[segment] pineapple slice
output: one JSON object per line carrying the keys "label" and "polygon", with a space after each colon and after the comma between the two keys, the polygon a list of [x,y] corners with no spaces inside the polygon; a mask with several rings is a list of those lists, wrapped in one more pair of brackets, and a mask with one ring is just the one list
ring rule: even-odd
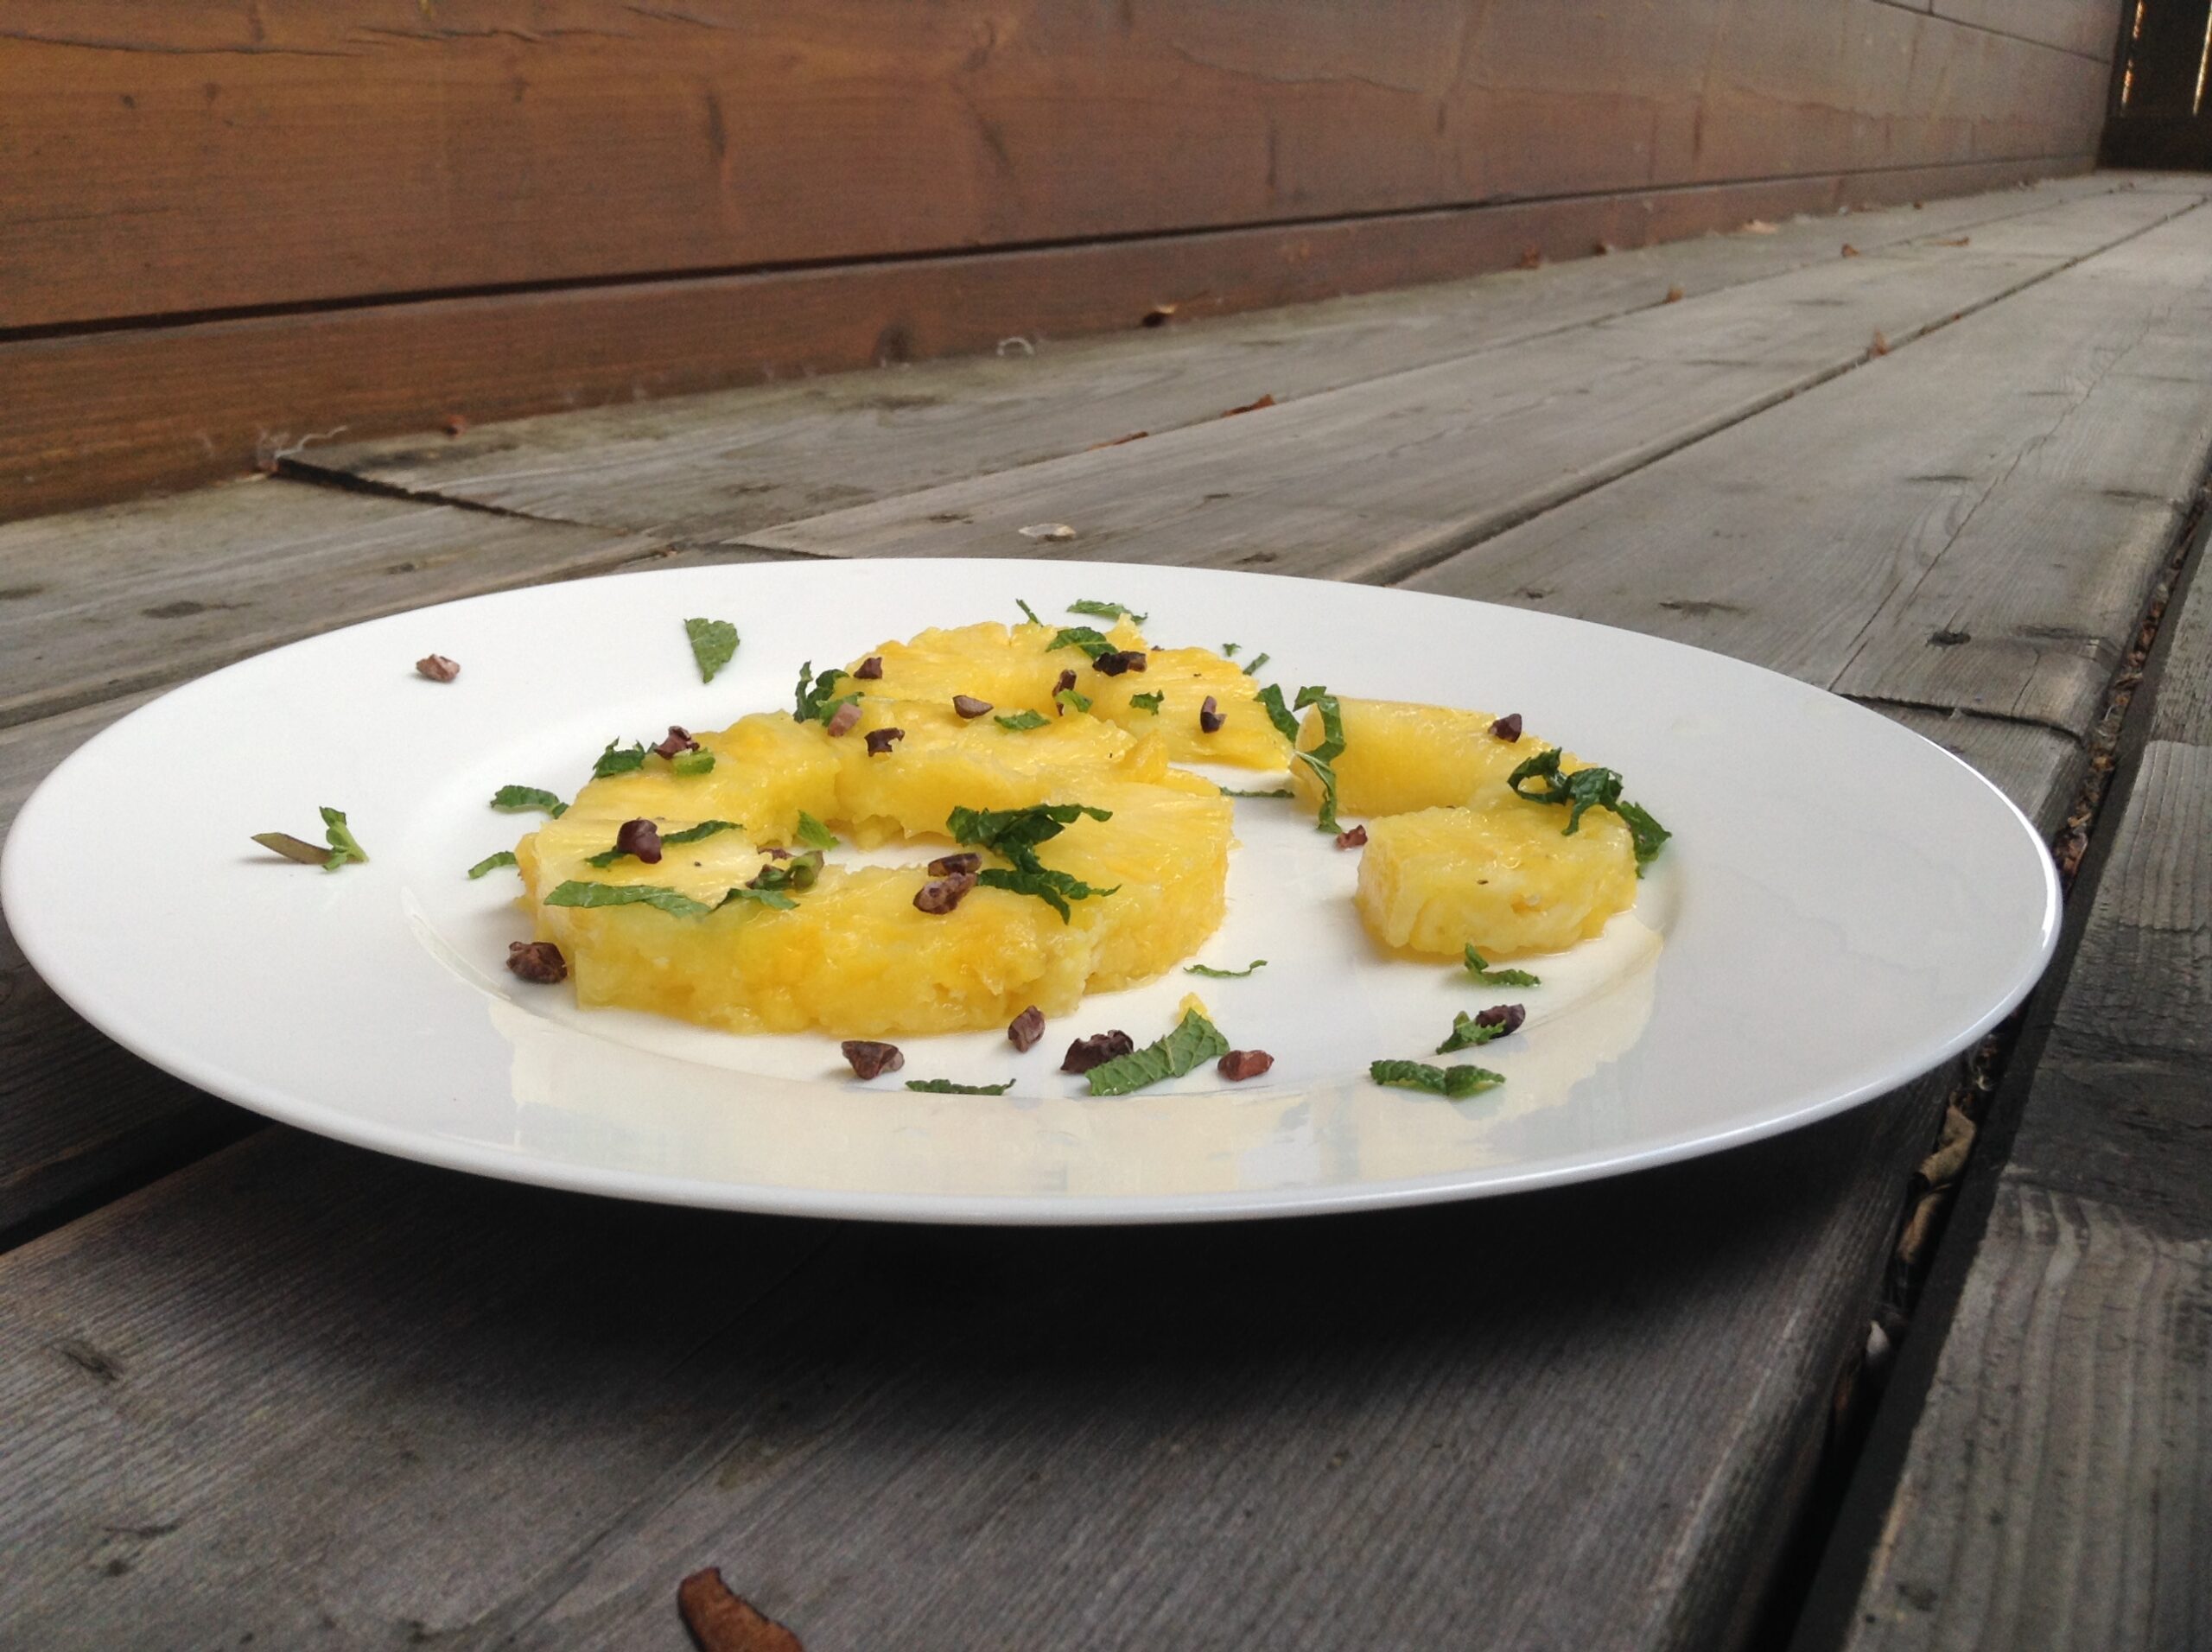
{"label": "pineapple slice", "polygon": [[[1344,748],[1333,763],[1340,811],[1361,815],[1391,815],[1467,803],[1492,785],[1501,789],[1519,763],[1551,748],[1533,737],[1507,743],[1490,732],[1494,719],[1489,713],[1400,702],[1339,698]],[[1323,790],[1311,769],[1303,763],[1293,765],[1291,783],[1299,797],[1318,810]],[[1324,739],[1318,708],[1308,707],[1300,728],[1299,750],[1315,750]]]}
{"label": "pineapple slice", "polygon": [[1634,905],[1637,874],[1630,834],[1617,816],[1604,809],[1586,811],[1573,836],[1564,835],[1565,808],[1526,802],[1500,786],[1473,807],[1430,808],[1370,821],[1354,902],[1370,936],[1384,944],[1457,959],[1470,943],[1491,959],[1560,950],[1598,934],[1611,916]]}

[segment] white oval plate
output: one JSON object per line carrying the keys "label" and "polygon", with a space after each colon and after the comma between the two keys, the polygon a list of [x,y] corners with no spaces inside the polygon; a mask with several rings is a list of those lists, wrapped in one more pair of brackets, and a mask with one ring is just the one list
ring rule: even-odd
{"label": "white oval plate", "polygon": [[[978,561],[780,563],[624,575],[494,594],[359,625],[242,662],[144,706],[70,756],[22,810],[0,869],[8,921],[39,972],[87,1020],[158,1066],[277,1120],[423,1161],[570,1189],[730,1209],[939,1222],[1109,1223],[1300,1214],[1465,1198],[1615,1174],[1770,1136],[1885,1092],[1967,1045],[2022,1000],[2051,955],[2059,908],[2054,867],[2032,828],[1992,785],[1936,747],[1845,700],[1726,658],[1588,623],[1428,594],[1205,570]],[[1184,975],[1091,1000],[1026,1056],[996,1033],[907,1039],[905,1077],[1018,1082],[1004,1097],[929,1095],[853,1081],[827,1037],[737,1038],[627,1011],[578,1011],[568,988],[529,987],[502,968],[507,941],[524,936],[512,872],[470,882],[462,870],[533,823],[485,805],[509,781],[573,793],[604,744],[788,704],[800,660],[835,663],[926,626],[1016,617],[1016,596],[1052,619],[1077,597],[1108,597],[1148,613],[1153,640],[1269,651],[1268,678],[1351,694],[1522,712],[1529,729],[1612,768],[1675,835],[1630,912],[1573,953],[1529,963],[1544,984],[1511,992],[1476,987],[1458,969],[1379,956],[1350,909],[1357,862],[1282,801],[1240,801],[1229,916],[1200,960],[1258,974],[1223,982]],[[1265,1080],[1230,1086],[1211,1069],[1128,1098],[1093,1099],[1055,1069],[1071,1038],[1112,1026],[1156,1038],[1195,988],[1233,1044],[1277,1057]],[[1432,1057],[1457,1010],[1523,1001],[1524,1030],[1472,1054],[1508,1077],[1503,1088],[1459,1103],[1369,1083],[1370,1059]],[[372,861],[332,874],[273,859],[248,841],[259,830],[321,838],[315,808],[344,809]],[[736,663],[702,687],[681,628],[690,614],[734,620],[744,636]],[[434,650],[463,664],[452,685],[418,678],[410,663]]]}

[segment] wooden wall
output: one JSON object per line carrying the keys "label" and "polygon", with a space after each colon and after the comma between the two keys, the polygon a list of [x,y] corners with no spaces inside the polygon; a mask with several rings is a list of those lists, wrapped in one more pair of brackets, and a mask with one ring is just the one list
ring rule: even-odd
{"label": "wooden wall", "polygon": [[2113,0],[0,0],[0,516],[235,471],[334,426],[359,435],[973,349],[1007,338],[1134,326],[1160,305],[1188,315],[1441,276],[1853,202],[1911,199],[2081,168],[2094,152],[2119,22]]}

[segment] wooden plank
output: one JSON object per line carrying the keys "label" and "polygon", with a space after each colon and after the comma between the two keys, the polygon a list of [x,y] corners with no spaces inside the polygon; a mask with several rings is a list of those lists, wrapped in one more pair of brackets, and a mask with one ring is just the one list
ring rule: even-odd
{"label": "wooden plank", "polygon": [[[2164,628],[2171,632],[2171,645],[2164,658],[2150,710],[2149,739],[2212,747],[2212,595],[2173,603],[2165,617]],[[2198,566],[2193,578],[2212,588],[2212,577],[2202,575],[2206,541],[2200,540],[2194,556]]]}
{"label": "wooden plank", "polygon": [[2087,157],[2101,125],[2106,79],[2097,60],[1862,0],[1782,12],[1745,0],[1631,9],[1541,0],[1412,0],[1383,16],[1317,1],[1073,9],[971,0],[922,9],[847,3],[796,8],[713,0],[679,11],[603,0],[453,0],[429,12],[410,0],[178,8],[136,0],[16,0],[0,63],[0,145],[15,185],[0,213],[0,327],[22,327],[385,295],[707,270],[1284,221],[1526,196],[1994,159]]}
{"label": "wooden plank", "polygon": [[1940,1370],[1916,1431],[1908,1467],[1858,1606],[1851,1652],[1907,1652],[1907,1649],[2078,1649],[2080,1652],[2201,1646],[2212,1642],[2212,1591],[2207,1591],[2202,1557],[2212,1549],[2212,1385],[2206,1382],[2205,1331],[2212,1322],[2212,1240],[2179,1238],[2145,1228],[2126,1205],[2085,1199],[2008,1177],[1943,1350]]}
{"label": "wooden plank", "polygon": [[2120,8],[2101,3],[2079,4],[2076,0],[1934,0],[1926,8],[1942,17],[2047,44],[2109,64],[2122,19]]}
{"label": "wooden plank", "polygon": [[1414,587],[1556,608],[1738,654],[1864,698],[2023,718],[2085,734],[2204,469],[2212,427],[2212,213],[2200,208],[1856,372],[1419,575]]}
{"label": "wooden plank", "polygon": [[[802,520],[747,536],[747,543],[794,550],[897,556],[1034,554],[1023,524],[1065,523],[1078,537],[1052,550],[1071,557],[1213,564],[1374,581],[1400,575],[1574,498],[1862,363],[1878,332],[1897,346],[2103,248],[2139,236],[2154,249],[2168,245],[2145,228],[2190,206],[2188,198],[2123,194],[2075,201],[1986,227],[1965,247],[1930,245],[1834,260],[1673,305],[1652,307],[1599,325],[1391,376],[1223,422]],[[2202,264],[2191,242],[2167,254],[2158,267],[2184,291]],[[1643,601],[1660,597],[1656,586],[1637,583]],[[2071,257],[2048,249],[2063,235]],[[2012,253],[2016,240],[2044,249]]]}
{"label": "wooden plank", "polygon": [[[539,1193],[420,1169],[275,1129],[0,1261],[0,1406],[9,1416],[0,1623],[29,1643],[101,1638],[156,1617],[176,1642],[428,1639],[529,1645],[672,1645],[675,1581],[709,1562],[816,1645],[1344,1646],[1452,1644],[1475,1622],[1501,1644],[1731,1645],[1781,1547],[1794,1482],[1822,1435],[1828,1388],[1862,1326],[1903,1180],[1932,1130],[1939,1090],[1927,1087],[1722,1160],[1522,1198],[1323,1223],[1025,1234],[770,1223]],[[1461,1269],[1446,1291],[1407,1258],[1510,1255],[1515,1266]],[[779,1283],[776,1272],[827,1235],[831,1242]]]}
{"label": "wooden plank", "polygon": [[2056,835],[2069,812],[2084,767],[2086,755],[2080,741],[2041,726],[2002,719],[1933,712],[1923,708],[1883,704],[1872,708],[1953,753],[1983,774],[2013,802],[2048,839]]}
{"label": "wooden plank", "polygon": [[1671,288],[1695,296],[1836,257],[1846,242],[1865,253],[1915,238],[1954,237],[2058,203],[2122,188],[2125,181],[2099,175],[1906,207],[1781,222],[1773,233],[1712,236],[1457,283],[1188,324],[1069,344],[1043,340],[997,357],[549,416],[445,435],[315,446],[287,462],[297,471],[370,479],[383,486],[531,514],[709,542],[830,508],[1057,457],[1141,431],[1160,435],[1271,394],[1277,403],[1619,315],[1660,302]]}
{"label": "wooden plank", "polygon": [[633,537],[252,478],[170,500],[73,513],[0,529],[0,725],[32,719],[207,670],[284,641],[378,615],[505,587],[607,570],[652,556],[657,546]]}
{"label": "wooden plank", "polygon": [[0,342],[0,517],[18,516],[241,472],[309,433],[364,436],[435,428],[454,414],[479,421],[964,353],[988,352],[1006,337],[1129,330],[1161,304],[1182,319],[1514,267],[1532,246],[1553,260],[1586,254],[1597,241],[1623,246],[1868,201],[1899,202],[2082,169],[2087,162],[2059,159],[1984,162],[1586,196],[980,254],[424,300]]}

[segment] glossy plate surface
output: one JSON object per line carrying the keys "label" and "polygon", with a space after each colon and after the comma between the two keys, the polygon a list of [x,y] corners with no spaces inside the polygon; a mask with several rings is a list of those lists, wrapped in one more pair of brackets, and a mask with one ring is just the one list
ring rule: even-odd
{"label": "glossy plate surface", "polygon": [[[499,594],[364,624],[241,662],[145,706],[71,755],[25,805],[7,844],[0,893],[25,954],[74,1008],[136,1052],[206,1090],[308,1130],[439,1165],[588,1191],[734,1209],[941,1222],[1103,1223],[1286,1215],[1457,1198],[1618,1173],[1791,1129],[1886,1091],[1970,1044],[2025,995],[2056,943],[2058,888],[2044,845],[2001,794],[1943,751],[1866,709],[1742,663],[1623,631],[1440,596],[1199,569],[981,561],[774,564],[632,575]],[[1524,715],[1529,729],[1612,768],[1675,835],[1631,912],[1573,954],[1529,962],[1544,985],[1501,993],[1451,968],[1379,956],[1350,908],[1357,862],[1281,801],[1240,801],[1229,917],[1198,960],[1258,974],[1226,982],[1184,975],[1091,1000],[1025,1057],[997,1033],[907,1039],[906,1077],[1018,1082],[1004,1097],[943,1096],[853,1082],[827,1037],[734,1038],[632,1012],[579,1012],[567,989],[528,987],[502,968],[507,941],[524,936],[511,872],[470,882],[462,870],[531,825],[485,806],[510,781],[573,794],[604,744],[787,705],[799,661],[838,662],[927,626],[1015,618],[1018,596],[1052,620],[1075,598],[1109,598],[1148,613],[1152,641],[1267,650],[1271,680]],[[1266,1080],[1230,1086],[1208,1068],[1152,1092],[1095,1100],[1054,1069],[1071,1038],[1116,1026],[1147,1042],[1194,989],[1234,1045],[1276,1055]],[[1476,1053],[1509,1083],[1465,1102],[1373,1087],[1364,1071],[1376,1057],[1432,1058],[1454,1013],[1510,998],[1527,1004],[1524,1030]],[[277,829],[320,841],[317,804],[345,809],[372,861],[332,874],[268,857],[249,836]],[[691,614],[733,620],[744,637],[735,664],[702,687],[681,625]],[[448,686],[416,677],[411,662],[435,650],[464,667]]]}

